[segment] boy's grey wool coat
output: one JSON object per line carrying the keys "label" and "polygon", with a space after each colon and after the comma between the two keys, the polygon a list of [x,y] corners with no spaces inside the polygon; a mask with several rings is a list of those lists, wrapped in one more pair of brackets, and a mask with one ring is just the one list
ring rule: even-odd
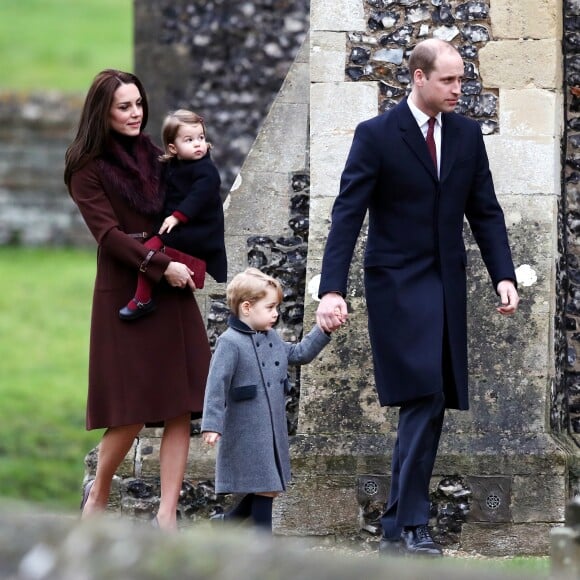
{"label": "boy's grey wool coat", "polygon": [[288,364],[296,365],[311,362],[331,339],[317,325],[297,344],[284,342],[275,330],[256,332],[232,315],[228,323],[230,327],[219,338],[211,362],[206,390],[201,430],[221,433],[217,452],[215,488],[217,493],[243,493],[284,491],[290,476],[289,446],[285,408],[285,392]]}

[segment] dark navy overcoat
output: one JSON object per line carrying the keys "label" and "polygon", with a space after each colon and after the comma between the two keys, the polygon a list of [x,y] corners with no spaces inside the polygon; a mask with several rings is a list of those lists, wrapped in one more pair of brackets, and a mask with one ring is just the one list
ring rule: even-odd
{"label": "dark navy overcoat", "polygon": [[[320,292],[338,291],[346,295],[349,266],[357,238],[368,209],[369,223],[365,257],[365,288],[377,391],[381,405],[398,405],[406,401],[445,390],[448,408],[468,409],[466,294],[466,253],[463,236],[464,216],[468,220],[495,289],[502,279],[515,279],[503,212],[496,198],[480,126],[477,122],[454,113],[442,114],[440,179],[430,157],[424,137],[405,100],[390,111],[360,124],[356,129],[351,149],[341,178],[340,191],[333,208],[331,227],[323,259]],[[449,346],[450,363],[442,365],[444,339]]]}

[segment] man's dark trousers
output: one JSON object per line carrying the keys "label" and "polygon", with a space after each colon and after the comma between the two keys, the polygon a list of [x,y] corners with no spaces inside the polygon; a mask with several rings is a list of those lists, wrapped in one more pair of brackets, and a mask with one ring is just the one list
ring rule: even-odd
{"label": "man's dark trousers", "polygon": [[393,453],[391,487],[388,501],[381,519],[384,539],[399,540],[404,526],[413,526],[427,524],[430,506],[429,493],[429,484],[435,461],[445,413],[445,396],[442,392],[403,403],[400,408],[397,438]]}

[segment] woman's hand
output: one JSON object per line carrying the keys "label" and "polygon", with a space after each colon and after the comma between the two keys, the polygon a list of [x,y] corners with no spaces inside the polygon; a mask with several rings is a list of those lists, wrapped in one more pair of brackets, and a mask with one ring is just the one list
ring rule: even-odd
{"label": "woman's hand", "polygon": [[202,437],[203,441],[211,446],[214,446],[221,437],[220,433],[207,431],[202,433]]}
{"label": "woman's hand", "polygon": [[193,292],[197,289],[192,278],[193,272],[184,264],[180,262],[171,261],[165,270],[164,275],[169,284],[174,287],[183,288],[189,287]]}

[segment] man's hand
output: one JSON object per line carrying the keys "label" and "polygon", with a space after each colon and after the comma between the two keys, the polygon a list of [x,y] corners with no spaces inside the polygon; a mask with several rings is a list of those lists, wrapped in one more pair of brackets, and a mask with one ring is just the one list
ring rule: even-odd
{"label": "man's hand", "polygon": [[160,228],[158,234],[162,234],[166,232],[169,233],[174,227],[180,223],[179,219],[172,215],[166,217],[163,222]]}
{"label": "man's hand", "polygon": [[332,332],[339,328],[347,320],[348,316],[346,303],[341,295],[335,292],[330,292],[323,296],[317,310],[316,317],[317,323],[322,330],[326,332]]}
{"label": "man's hand", "polygon": [[497,284],[497,292],[501,301],[501,306],[497,307],[498,312],[503,315],[511,315],[515,313],[518,307],[519,301],[519,296],[514,284],[511,280],[503,280]]}

